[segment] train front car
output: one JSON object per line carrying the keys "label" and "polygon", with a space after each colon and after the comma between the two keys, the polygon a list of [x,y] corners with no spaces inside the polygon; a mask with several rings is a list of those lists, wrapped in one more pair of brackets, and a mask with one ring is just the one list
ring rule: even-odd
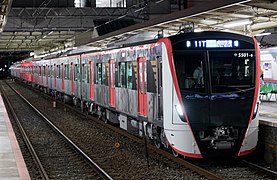
{"label": "train front car", "polygon": [[[259,73],[259,48],[255,39],[241,35],[222,32],[202,32],[200,33],[190,33],[178,35],[170,37],[171,46],[173,57],[168,56],[168,63],[173,83],[172,114],[173,119],[172,123],[164,123],[165,133],[170,144],[175,151],[184,155],[198,158],[220,156],[239,156],[251,153],[256,148],[258,136],[258,121],[257,117],[258,105]],[[178,115],[179,123],[176,119],[176,111]]]}

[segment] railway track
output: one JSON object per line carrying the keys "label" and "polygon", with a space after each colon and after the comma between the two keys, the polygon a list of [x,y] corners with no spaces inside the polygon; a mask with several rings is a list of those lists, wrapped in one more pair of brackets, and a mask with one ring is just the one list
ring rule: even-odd
{"label": "railway track", "polygon": [[[176,158],[168,152],[158,149],[153,145],[149,143],[142,138],[139,138],[128,133],[127,132],[116,127],[98,120],[98,119],[81,112],[80,109],[77,109],[71,106],[67,105],[62,102],[57,101],[57,106],[61,106],[64,111],[68,111],[75,112],[75,114],[86,120],[93,121],[93,123],[102,126],[111,130],[115,133],[128,138],[140,145],[140,148],[144,149],[146,144],[149,154],[150,160],[152,156],[160,156],[157,158],[165,158],[169,161],[172,161],[185,168],[183,169],[188,169],[193,172],[200,175],[200,178],[215,179],[235,179],[233,178],[242,179],[270,179],[274,179],[277,177],[271,173],[267,174],[264,169],[262,170],[258,168],[254,169],[247,165],[234,165],[235,163],[231,165],[222,164],[219,162],[214,163],[214,161],[209,163],[202,161],[197,161],[191,160],[189,162],[181,158]],[[41,94],[39,96],[43,97],[49,101],[49,96],[37,91]],[[120,147],[121,146],[125,146],[120,143],[120,140],[115,140],[115,145]],[[56,101],[55,99],[51,99],[50,102]],[[147,155],[144,156],[145,159]],[[150,162],[150,166],[152,165]]]}
{"label": "railway track", "polygon": [[28,149],[36,165],[36,176],[32,175],[30,176],[40,179],[106,179],[113,179],[102,169],[60,130],[47,118],[26,99],[22,95],[7,84],[1,82],[1,90],[9,109],[12,114],[14,119]]}

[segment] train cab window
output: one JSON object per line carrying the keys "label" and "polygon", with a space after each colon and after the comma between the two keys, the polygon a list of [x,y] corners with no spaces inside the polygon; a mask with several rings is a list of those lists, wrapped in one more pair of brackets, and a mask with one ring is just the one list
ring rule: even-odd
{"label": "train cab window", "polygon": [[249,88],[254,87],[254,69],[255,63],[254,65],[255,59],[254,54],[255,52],[248,51],[240,52],[234,51],[219,51],[221,52],[213,51],[209,52],[210,65],[211,79],[211,89],[212,93],[217,93],[232,92]]}
{"label": "train cab window", "polygon": [[181,90],[182,91],[186,91],[202,93],[205,92],[205,81],[204,74],[203,70],[205,70],[204,65],[205,54],[202,52],[183,52],[177,53],[178,52],[174,53],[174,59],[177,76],[178,83]]}
{"label": "train cab window", "polygon": [[75,81],[79,81],[80,79],[80,68],[79,64],[75,64],[74,74],[75,80]]}
{"label": "train cab window", "polygon": [[126,88],[126,63],[124,62],[120,62],[119,65],[119,79],[118,86],[122,88]]}

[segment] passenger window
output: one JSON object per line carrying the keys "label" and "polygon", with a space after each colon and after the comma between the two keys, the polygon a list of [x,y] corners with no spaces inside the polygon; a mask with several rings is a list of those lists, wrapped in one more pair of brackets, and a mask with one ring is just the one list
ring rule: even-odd
{"label": "passenger window", "polygon": [[77,64],[76,63],[74,73],[75,81],[79,81],[80,77],[80,66]]}
{"label": "passenger window", "polygon": [[51,75],[51,70],[49,64],[48,66],[48,77],[52,76]]}
{"label": "passenger window", "polygon": [[68,79],[67,76],[67,65],[65,63],[64,68],[64,79],[67,80]]}
{"label": "passenger window", "polygon": [[42,71],[41,66],[39,66],[39,67],[39,76],[43,75],[42,74],[41,70]]}
{"label": "passenger window", "polygon": [[142,63],[139,63],[139,85],[140,89],[139,89],[141,93],[142,91],[142,84],[143,78],[142,80],[143,77],[142,72],[143,74],[142,68],[143,70],[142,65]]}
{"label": "passenger window", "polygon": [[70,66],[69,70],[70,68],[69,73],[70,73],[69,76],[71,81],[73,79],[74,81],[74,77],[72,76],[74,76],[73,71],[73,67],[74,69],[73,63],[72,62]]}
{"label": "passenger window", "polygon": [[96,84],[102,84],[102,64],[100,63],[98,63],[96,64],[97,70],[96,76],[98,76],[94,79],[96,79]]}
{"label": "passenger window", "polygon": [[144,62],[144,92],[147,92],[147,62],[148,61]]}
{"label": "passenger window", "polygon": [[60,70],[61,71],[60,69],[60,65],[57,65],[57,78],[60,78],[61,76],[60,72],[61,74]]}
{"label": "passenger window", "polygon": [[108,85],[108,75],[107,77],[108,71],[108,63],[103,63],[102,66],[102,84],[107,85]]}
{"label": "passenger window", "polygon": [[67,76],[66,76],[68,80],[71,80],[70,73],[70,65],[68,63],[67,66],[66,70]]}
{"label": "passenger window", "polygon": [[133,77],[132,79],[133,75],[133,63],[132,62],[128,62],[127,65],[127,87],[128,89],[132,89],[132,84],[133,80],[132,82]]}
{"label": "passenger window", "polygon": [[118,82],[119,87],[124,88],[126,88],[126,64],[125,62],[121,62],[120,64],[119,62],[119,84]]}
{"label": "passenger window", "polygon": [[70,73],[69,68],[69,64],[66,64],[65,67],[65,79],[70,80]]}
{"label": "passenger window", "polygon": [[53,65],[51,65],[50,68],[50,73],[49,74],[52,79],[53,75]]}
{"label": "passenger window", "polygon": [[87,73],[86,78],[87,83],[91,82],[90,81],[90,78],[89,71],[90,73],[89,68],[90,67],[89,64],[86,64]]}
{"label": "passenger window", "polygon": [[156,93],[157,89],[157,61],[155,60],[150,60],[152,61],[147,61],[147,92],[149,92]]}
{"label": "passenger window", "polygon": [[82,81],[86,83],[88,83],[88,65],[86,64],[81,65],[83,66],[83,76]]}
{"label": "passenger window", "polygon": [[46,76],[46,68],[47,67],[43,66],[43,76]]}

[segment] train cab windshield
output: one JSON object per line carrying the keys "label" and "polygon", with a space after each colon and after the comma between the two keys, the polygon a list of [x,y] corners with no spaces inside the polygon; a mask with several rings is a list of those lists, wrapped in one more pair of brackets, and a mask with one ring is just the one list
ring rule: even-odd
{"label": "train cab windshield", "polygon": [[255,59],[253,51],[245,51],[241,52],[233,51],[209,51],[203,52],[199,51],[189,52],[176,52],[174,59],[177,76],[179,85],[181,92],[187,91],[194,92],[211,93],[209,94],[218,93],[229,93],[246,90],[254,87],[255,79],[254,80],[255,75],[254,66]]}

